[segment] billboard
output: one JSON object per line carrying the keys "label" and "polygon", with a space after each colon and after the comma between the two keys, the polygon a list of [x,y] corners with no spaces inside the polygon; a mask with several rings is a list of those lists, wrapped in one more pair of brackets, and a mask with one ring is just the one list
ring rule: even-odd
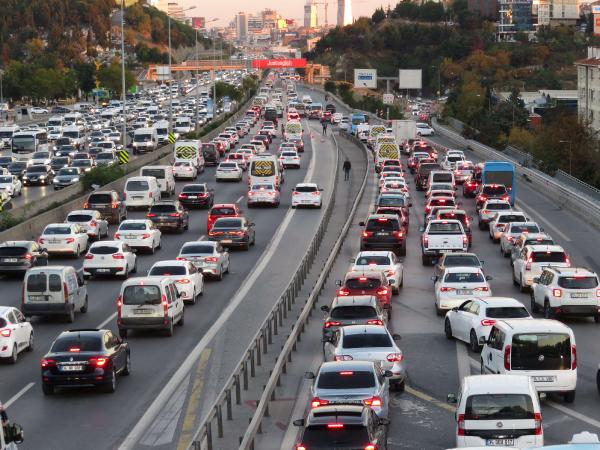
{"label": "billboard", "polygon": [[401,69],[399,72],[399,89],[422,89],[422,69],[411,70]]}
{"label": "billboard", "polygon": [[293,59],[270,59],[264,60],[258,59],[252,61],[252,67],[256,69],[281,68],[306,68],[307,62],[305,58],[295,58]]}
{"label": "billboard", "polygon": [[377,69],[354,69],[354,88],[369,88],[373,89],[377,87]]}
{"label": "billboard", "polygon": [[201,30],[205,29],[206,25],[206,21],[205,17],[192,17],[191,20],[191,24],[194,29]]}

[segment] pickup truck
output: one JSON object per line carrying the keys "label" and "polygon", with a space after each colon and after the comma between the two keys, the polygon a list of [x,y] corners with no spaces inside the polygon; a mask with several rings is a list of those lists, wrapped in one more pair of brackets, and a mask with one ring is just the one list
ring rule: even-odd
{"label": "pickup truck", "polygon": [[466,252],[468,248],[468,237],[464,230],[461,222],[457,220],[432,220],[428,223],[426,228],[421,227],[422,237],[421,241],[422,251],[422,265],[432,265],[443,253]]}

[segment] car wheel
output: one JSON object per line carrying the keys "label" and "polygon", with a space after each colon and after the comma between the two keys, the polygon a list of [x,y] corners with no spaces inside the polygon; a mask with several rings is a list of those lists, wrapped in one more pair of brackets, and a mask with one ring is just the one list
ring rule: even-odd
{"label": "car wheel", "polygon": [[554,315],[552,311],[550,306],[549,301],[546,300],[544,304],[544,311],[543,309],[544,317],[545,319],[549,319],[553,318]]}
{"label": "car wheel", "polygon": [[177,324],[179,326],[183,326],[185,322],[185,309],[183,309],[182,312],[180,319]]}
{"label": "car wheel", "polygon": [[124,274],[120,277],[125,280],[128,279],[129,275],[129,270],[128,266],[126,266],[124,272]]}
{"label": "car wheel", "polygon": [[437,302],[435,305],[436,313],[436,315],[441,317],[443,315],[443,311],[442,309],[438,307]]}
{"label": "car wheel", "polygon": [[470,348],[474,353],[478,353],[481,352],[481,348],[482,348],[479,344],[477,336],[474,330],[471,330],[470,335]]}
{"label": "car wheel", "polygon": [[598,370],[596,378],[597,388],[597,389],[600,395],[600,370]]}
{"label": "car wheel", "polygon": [[521,276],[519,284],[520,290],[520,292],[525,293],[527,290],[527,286],[524,285],[523,282],[522,276]]}
{"label": "car wheel", "polygon": [[73,323],[75,319],[75,316],[74,309],[75,308],[71,307],[69,313],[67,313],[66,318],[67,322],[69,323]]}
{"label": "car wheel", "polygon": [[594,319],[595,323],[600,323],[600,316],[596,315],[595,317],[594,315]]}
{"label": "car wheel", "polygon": [[88,297],[87,294],[84,301],[84,305],[80,308],[80,312],[83,313],[87,313],[88,309]]}
{"label": "car wheel", "polygon": [[126,357],[126,361],[125,366],[123,369],[122,374],[124,376],[129,376],[131,373],[131,360],[130,353],[127,353]]}
{"label": "car wheel", "polygon": [[250,241],[249,240],[243,245],[242,249],[245,251],[248,251],[250,246]]}
{"label": "car wheel", "polygon": [[422,255],[422,265],[425,266],[429,266],[430,264],[430,260],[429,256],[425,255]]}
{"label": "car wheel", "polygon": [[49,396],[54,394],[55,390],[54,386],[43,383],[42,386],[42,388],[43,394]]}
{"label": "car wheel", "polygon": [[479,230],[480,230],[484,231],[485,229],[484,224],[482,222],[478,222],[478,226]]}
{"label": "car wheel", "polygon": [[401,256],[406,256],[406,245],[403,245],[400,249],[398,255]]}
{"label": "car wheel", "polygon": [[165,332],[166,336],[168,337],[172,337],[174,333],[174,325],[172,319],[171,321],[170,319],[169,324]]}
{"label": "car wheel", "polygon": [[15,345],[14,343],[13,348],[11,355],[7,358],[7,362],[10,364],[16,364],[16,363],[18,360],[18,352],[16,344]]}
{"label": "car wheel", "polygon": [[564,402],[567,403],[573,403],[574,399],[575,401],[576,391],[574,390],[570,391],[569,391],[563,394]]}
{"label": "car wheel", "polygon": [[135,262],[133,267],[131,271],[131,273],[136,274],[137,272],[137,259],[136,262]]}
{"label": "car wheel", "polygon": [[446,317],[444,327],[444,331],[445,335],[448,340],[452,340],[454,338],[453,337],[450,320],[447,318]]}
{"label": "car wheel", "polygon": [[157,250],[160,250],[162,247],[161,241],[159,239],[158,245],[156,247]]}
{"label": "car wheel", "polygon": [[197,294],[195,290],[194,291],[192,297],[184,303],[191,305],[194,305],[196,302]]}
{"label": "car wheel", "polygon": [[485,369],[483,364],[483,360],[480,359],[480,373],[481,375],[485,375]]}
{"label": "car wheel", "polygon": [[26,351],[30,352],[34,350],[34,335],[33,331],[32,331],[29,338],[28,346],[26,347]]}
{"label": "car wheel", "polygon": [[118,330],[120,338],[124,339],[127,338],[128,332],[128,330],[124,328],[119,328],[119,330]]}
{"label": "car wheel", "polygon": [[108,393],[114,393],[116,390],[116,380],[117,376],[116,371],[113,367],[111,380],[110,382],[105,384],[102,388],[103,392]]}
{"label": "car wheel", "polygon": [[534,293],[532,291],[530,295],[531,307],[531,311],[532,313],[537,312],[538,308],[538,307],[535,301]]}

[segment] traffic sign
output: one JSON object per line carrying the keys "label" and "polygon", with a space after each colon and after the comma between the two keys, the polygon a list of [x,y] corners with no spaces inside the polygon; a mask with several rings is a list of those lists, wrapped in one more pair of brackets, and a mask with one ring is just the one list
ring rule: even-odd
{"label": "traffic sign", "polygon": [[126,151],[128,150],[120,150],[118,154],[119,163],[122,164],[127,164],[129,161],[129,153]]}
{"label": "traffic sign", "polygon": [[392,94],[383,94],[383,97],[382,102],[385,104],[393,104],[394,99],[394,95]]}
{"label": "traffic sign", "polygon": [[168,135],[168,139],[169,143],[174,144],[176,140],[176,137],[174,133],[172,132],[171,131]]}

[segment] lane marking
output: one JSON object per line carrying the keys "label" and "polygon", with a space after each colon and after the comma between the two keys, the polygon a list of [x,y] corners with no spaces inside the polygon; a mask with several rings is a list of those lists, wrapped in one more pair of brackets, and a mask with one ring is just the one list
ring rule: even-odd
{"label": "lane marking", "polygon": [[203,235],[197,239],[199,240],[197,241],[201,241],[205,239],[206,235]]}
{"label": "lane marking", "polygon": [[[231,301],[198,343],[189,354],[146,410],[119,447],[119,450],[126,450],[134,448],[144,433],[184,379],[189,373],[194,365],[208,345],[232,315],[251,289],[278,249],[280,243],[297,209],[289,209],[258,263],[241,284]],[[303,181],[310,180],[314,171],[315,147],[312,142],[311,163]]]}
{"label": "lane marking", "polygon": [[239,203],[244,197],[243,195],[239,197],[235,202],[235,203]]}
{"label": "lane marking", "polygon": [[470,364],[470,359],[464,342],[455,339],[456,346],[457,360],[459,380],[461,381],[467,376],[471,375]]}
{"label": "lane marking", "polygon": [[530,214],[535,216],[549,228],[564,240],[568,242],[573,241],[554,225],[545,219],[533,208],[526,203],[519,199],[516,203],[520,205],[534,214]]}
{"label": "lane marking", "polygon": [[567,415],[593,426],[600,429],[600,422],[587,416],[564,406],[553,401],[549,400],[544,400],[543,403],[547,404],[547,405],[560,411]]}
{"label": "lane marking", "polygon": [[30,382],[16,394],[12,397],[6,402],[4,403],[4,407],[7,408],[11,406],[14,403],[28,391],[36,384],[34,382]]}
{"label": "lane marking", "polygon": [[456,412],[456,407],[454,406],[438,400],[430,396],[407,385],[405,387],[405,391],[410,394],[418,398],[434,405],[449,412],[454,413]]}
{"label": "lane marking", "polygon": [[115,312],[112,314],[105,320],[95,327],[98,329],[102,329],[105,326],[111,321],[116,318],[117,314],[117,312]]}
{"label": "lane marking", "polygon": [[185,414],[177,448],[179,450],[185,450],[191,440],[195,430],[196,420],[196,414],[200,401],[204,386],[204,382],[205,372],[212,350],[207,347],[202,353],[199,360],[195,377],[192,389],[189,395],[189,399],[187,408]]}

